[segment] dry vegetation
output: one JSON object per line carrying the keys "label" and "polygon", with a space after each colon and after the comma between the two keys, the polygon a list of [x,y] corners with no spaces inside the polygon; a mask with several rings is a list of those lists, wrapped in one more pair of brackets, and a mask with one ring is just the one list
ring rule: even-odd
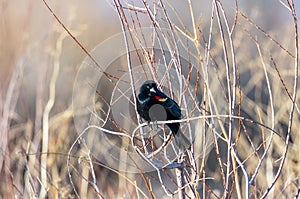
{"label": "dry vegetation", "polygon": [[[300,105],[298,75],[298,37],[297,14],[293,0],[269,2],[271,9],[260,9],[258,5],[252,5],[251,9],[236,0],[222,6],[222,1],[207,1],[205,6],[189,0],[181,4],[170,1],[124,1],[112,0],[105,3],[94,1],[88,3],[72,2],[72,6],[60,2],[36,1],[20,1],[1,1],[0,8],[1,23],[0,36],[1,61],[0,74],[0,112],[0,172],[0,198],[7,198],[165,198],[298,198],[300,194],[300,135]],[[183,159],[178,159],[163,122],[158,122],[158,128],[150,131],[158,131],[148,138],[139,133],[148,129],[146,124],[136,118],[132,91],[136,91],[144,79],[155,79],[166,92],[179,102],[185,117],[181,121],[183,132],[193,140],[193,146]],[[279,13],[270,21],[269,10]],[[84,67],[91,67],[92,73],[81,72]],[[106,38],[105,44],[91,51]],[[150,169],[143,168],[145,161],[149,163]],[[165,147],[155,146],[156,139]],[[128,114],[122,111],[125,106],[130,109]],[[121,48],[126,49],[124,54],[116,52]],[[119,37],[109,37],[119,32]],[[87,101],[93,103],[83,107]],[[87,83],[84,88],[80,83]]]}

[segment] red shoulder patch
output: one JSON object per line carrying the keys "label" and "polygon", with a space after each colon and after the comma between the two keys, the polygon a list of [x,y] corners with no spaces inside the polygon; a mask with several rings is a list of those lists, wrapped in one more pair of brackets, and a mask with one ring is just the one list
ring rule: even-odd
{"label": "red shoulder patch", "polygon": [[163,98],[157,95],[153,96],[155,97],[155,99],[161,102],[165,102],[167,99],[168,98]]}

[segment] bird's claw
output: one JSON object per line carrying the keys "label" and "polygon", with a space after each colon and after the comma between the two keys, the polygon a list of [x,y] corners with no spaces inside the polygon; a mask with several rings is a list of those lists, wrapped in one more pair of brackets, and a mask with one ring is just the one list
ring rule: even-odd
{"label": "bird's claw", "polygon": [[157,120],[156,120],[152,122],[147,122],[149,127],[153,130],[156,131],[157,131],[158,127]]}

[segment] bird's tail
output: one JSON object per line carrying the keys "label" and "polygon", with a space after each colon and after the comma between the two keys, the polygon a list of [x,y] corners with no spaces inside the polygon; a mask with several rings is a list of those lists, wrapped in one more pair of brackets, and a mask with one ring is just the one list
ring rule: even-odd
{"label": "bird's tail", "polygon": [[173,132],[174,138],[175,136],[175,141],[179,149],[179,151],[183,153],[184,152],[191,147],[191,143],[187,137],[182,133],[180,129],[179,129],[175,135]]}

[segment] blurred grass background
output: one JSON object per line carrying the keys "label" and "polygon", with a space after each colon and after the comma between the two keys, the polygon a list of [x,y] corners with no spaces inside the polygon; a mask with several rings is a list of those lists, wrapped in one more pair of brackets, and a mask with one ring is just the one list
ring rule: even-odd
{"label": "blurred grass background", "polygon": [[[47,163],[47,176],[49,183],[48,198],[74,198],[74,192],[69,182],[66,165],[66,155],[77,134],[72,119],[72,90],[77,71],[86,54],[62,28],[42,2],[29,0],[19,1],[14,0],[9,1],[1,0],[0,5],[0,83],[1,139],[2,153],[4,157],[0,180],[0,198],[21,198],[34,197],[40,188],[40,173],[42,119],[49,96],[49,87],[55,63],[59,59],[59,71],[56,83],[55,101],[49,115],[49,141]],[[245,114],[257,118],[266,118],[269,113],[266,106],[267,102],[263,93],[267,93],[266,84],[262,70],[262,64],[255,45],[247,33],[254,35],[259,41],[265,61],[271,66],[270,53],[275,61],[286,86],[292,92],[293,76],[293,59],[285,52],[239,15],[239,28],[234,35],[234,40],[236,48],[236,56],[241,76],[241,86],[243,90],[243,107]],[[52,1],[48,2],[55,13],[64,24],[88,51],[107,38],[121,31],[119,20],[115,11],[106,1]],[[293,24],[289,12],[277,1],[246,1],[239,1],[241,11],[247,15],[257,24],[290,52],[294,53]],[[275,187],[275,193],[281,194],[280,197],[294,196],[300,184],[299,179],[299,151],[299,112],[296,112],[292,132],[294,143],[289,152],[283,173]],[[97,175],[98,185],[105,196],[109,198],[128,198],[135,197],[135,186],[126,184],[123,178],[117,174],[101,166],[96,166],[94,171]],[[288,113],[291,103],[275,71],[269,70],[272,81],[274,100],[276,107],[276,128],[284,135],[288,122]],[[193,2],[195,17],[203,32],[208,31],[211,6],[209,2]],[[84,198],[91,198],[96,196],[94,191],[83,178],[76,178],[75,185],[80,191],[79,195]],[[187,28],[191,29],[191,22],[187,3],[168,2],[177,8]],[[222,63],[222,51],[221,42],[215,37],[211,53],[217,63]],[[267,172],[263,172],[259,176],[256,183],[253,187],[254,199],[266,186],[265,182]],[[220,178],[215,164],[215,158],[212,154],[206,165],[208,174],[216,179]],[[229,18],[234,16],[234,1],[224,2]],[[275,155],[282,153],[283,141],[275,141],[272,151]],[[238,150],[243,154],[242,150],[247,151],[248,145],[239,145]],[[220,187],[211,182],[209,186],[217,192]],[[83,176],[88,176],[89,168],[80,170]],[[254,156],[249,159],[248,169],[252,171],[251,162]],[[299,96],[295,102],[300,106]],[[25,152],[32,154],[27,156],[21,155]],[[297,12],[300,5],[296,2]],[[142,179],[134,179],[139,183]],[[267,126],[269,121],[263,121]],[[271,163],[277,159],[270,159]],[[170,12],[170,18],[174,17]]]}

